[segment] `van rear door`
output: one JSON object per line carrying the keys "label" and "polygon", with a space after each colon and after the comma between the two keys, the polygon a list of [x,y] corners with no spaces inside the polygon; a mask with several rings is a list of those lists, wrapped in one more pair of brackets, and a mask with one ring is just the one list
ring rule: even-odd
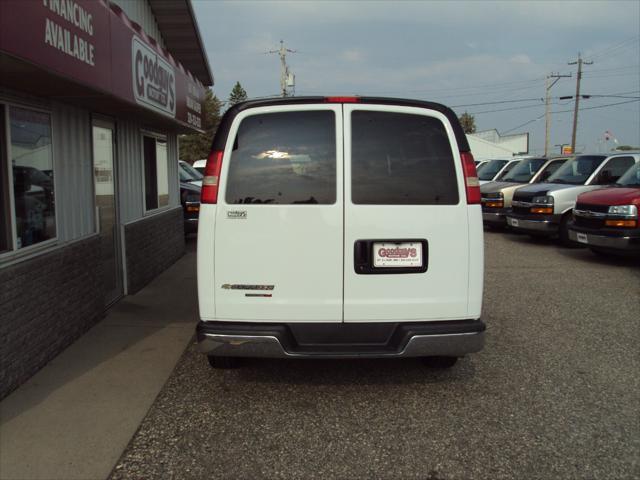
{"label": "van rear door", "polygon": [[231,127],[223,158],[217,207],[215,215],[214,262],[215,316],[210,319],[291,323],[296,322],[342,322],[343,268],[343,189],[342,106],[333,104],[298,105],[292,104],[247,109],[236,116]]}
{"label": "van rear door", "polygon": [[[439,112],[430,109],[388,105],[344,104],[345,158],[344,322],[384,322],[445,320],[470,318],[468,309],[470,272],[469,220],[462,166],[453,130],[447,118]],[[482,288],[482,240],[480,210],[476,204],[473,233],[477,237],[478,263],[473,268],[474,296],[480,297]],[[480,298],[473,299],[478,311],[474,318],[479,318]]]}

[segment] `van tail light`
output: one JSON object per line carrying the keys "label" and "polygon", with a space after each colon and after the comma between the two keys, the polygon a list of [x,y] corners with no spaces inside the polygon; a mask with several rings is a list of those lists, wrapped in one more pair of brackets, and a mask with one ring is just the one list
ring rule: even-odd
{"label": "van tail light", "polygon": [[209,156],[206,164],[203,181],[202,180],[201,201],[202,204],[217,204],[219,181],[222,164],[223,155],[224,151],[212,151]]}
{"label": "van tail light", "polygon": [[481,204],[481,195],[480,188],[473,156],[471,152],[460,152],[465,180],[466,193],[467,199],[467,204]]}

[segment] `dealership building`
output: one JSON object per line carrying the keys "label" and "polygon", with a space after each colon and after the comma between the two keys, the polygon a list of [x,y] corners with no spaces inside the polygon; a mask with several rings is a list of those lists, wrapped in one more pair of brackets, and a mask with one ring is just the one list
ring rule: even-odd
{"label": "dealership building", "polygon": [[1,0],[0,9],[0,398],[4,397],[102,318],[107,308],[124,295],[135,293],[182,255],[185,247],[178,175],[178,134],[200,130],[205,88],[214,84],[190,0]]}

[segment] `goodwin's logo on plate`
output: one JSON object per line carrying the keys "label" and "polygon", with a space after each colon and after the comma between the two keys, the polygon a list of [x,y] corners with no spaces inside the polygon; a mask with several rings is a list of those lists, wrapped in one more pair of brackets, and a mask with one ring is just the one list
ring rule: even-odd
{"label": "goodwin's logo on plate", "polygon": [[417,255],[417,248],[403,248],[397,247],[395,248],[381,248],[377,251],[379,256],[385,258],[408,258],[410,257],[415,258]]}

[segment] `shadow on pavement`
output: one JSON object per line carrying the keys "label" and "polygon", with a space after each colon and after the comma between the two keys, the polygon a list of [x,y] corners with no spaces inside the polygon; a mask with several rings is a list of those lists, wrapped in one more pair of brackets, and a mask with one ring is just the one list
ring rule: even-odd
{"label": "shadow on pavement", "polygon": [[[227,375],[236,375],[236,381],[250,383],[263,383],[289,385],[388,385],[462,382],[474,376],[475,369],[469,356],[459,360],[455,366],[449,369],[440,369],[427,367],[418,359],[356,359],[342,360],[270,359],[256,359],[252,358],[242,359],[240,368],[228,371]],[[212,374],[218,374],[221,370],[212,369]],[[201,359],[206,363],[206,358]]]}

